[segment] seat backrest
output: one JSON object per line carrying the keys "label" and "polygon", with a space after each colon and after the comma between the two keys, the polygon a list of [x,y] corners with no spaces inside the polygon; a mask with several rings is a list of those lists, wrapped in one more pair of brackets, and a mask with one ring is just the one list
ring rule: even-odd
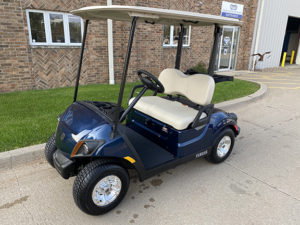
{"label": "seat backrest", "polygon": [[159,76],[159,81],[164,85],[165,91],[164,93],[172,95],[177,94],[183,95],[193,102],[202,106],[210,104],[214,93],[215,85],[214,79],[210,76],[206,75],[198,74],[187,76],[179,70],[169,68],[162,71]]}

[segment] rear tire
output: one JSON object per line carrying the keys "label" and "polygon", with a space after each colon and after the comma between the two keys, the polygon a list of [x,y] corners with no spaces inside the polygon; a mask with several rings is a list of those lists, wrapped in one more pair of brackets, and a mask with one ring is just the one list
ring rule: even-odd
{"label": "rear tire", "polygon": [[49,164],[53,167],[54,167],[53,156],[54,153],[57,149],[55,139],[55,133],[48,139],[48,143],[47,141],[44,152],[45,153],[45,157]]}
{"label": "rear tire", "polygon": [[93,215],[100,215],[105,213],[111,210],[117,206],[122,200],[127,192],[129,185],[130,179],[127,171],[123,168],[117,165],[111,164],[104,164],[108,161],[98,160],[90,163],[83,168],[79,173],[76,178],[74,182],[73,189],[73,197],[76,204],[82,211],[88,214]]}
{"label": "rear tire", "polygon": [[235,140],[235,136],[233,130],[229,128],[227,128],[221,132],[216,140],[216,141],[213,146],[212,150],[210,154],[207,158],[208,160],[209,161],[216,164],[220,163],[224,161],[228,158],[232,151],[234,144]]}

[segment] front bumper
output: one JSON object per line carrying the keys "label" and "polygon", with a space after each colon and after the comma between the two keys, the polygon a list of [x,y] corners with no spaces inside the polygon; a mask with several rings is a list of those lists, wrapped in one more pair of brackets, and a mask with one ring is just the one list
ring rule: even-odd
{"label": "front bumper", "polygon": [[71,159],[65,154],[61,150],[57,149],[53,155],[53,157],[54,165],[59,174],[65,179],[67,179],[73,174],[74,174],[75,165],[75,161]]}
{"label": "front bumper", "polygon": [[229,117],[233,119],[235,122],[234,129],[236,137],[237,136],[240,134],[240,128],[237,124],[238,117],[237,116],[235,113],[227,113]]}
{"label": "front bumper", "polygon": [[236,125],[237,127],[236,135],[237,137],[240,133],[240,127]]}

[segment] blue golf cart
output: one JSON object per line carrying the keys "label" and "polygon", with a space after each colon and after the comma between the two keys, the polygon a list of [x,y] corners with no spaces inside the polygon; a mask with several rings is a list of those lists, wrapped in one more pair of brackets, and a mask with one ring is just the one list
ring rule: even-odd
{"label": "blue golf cart", "polygon": [[[73,196],[76,204],[84,212],[93,215],[104,214],[118,205],[126,194],[130,181],[128,170],[135,169],[141,182],[154,175],[188,161],[203,157],[214,163],[219,163],[225,160],[230,154],[239,131],[237,124],[237,116],[233,113],[228,113],[216,108],[211,103],[216,82],[232,80],[232,77],[223,77],[214,75],[214,68],[218,44],[223,25],[241,26],[241,22],[237,20],[218,16],[173,10],[131,6],[93,6],[79,9],[71,12],[85,19],[83,39],[73,103],[58,118],[58,123],[56,131],[50,138],[45,147],[45,155],[47,160],[58,172],[63,178],[67,179],[72,176],[76,176],[73,188]],[[121,21],[131,21],[131,27],[118,99],[117,103],[94,101],[77,101],[77,96],[83,55],[88,25],[91,19],[96,20],[111,19]],[[136,26],[143,23],[154,24],[166,24],[180,26],[181,30],[178,40],[175,68],[165,68],[157,77],[147,71],[140,69],[136,72],[142,84],[134,87],[128,100],[129,107],[125,110],[122,106],[123,95],[134,36]],[[184,73],[180,70],[181,54],[185,29],[187,25],[196,26],[215,26],[214,44],[211,56],[208,76],[191,71]],[[153,91],[153,96],[145,96],[145,91]]]}

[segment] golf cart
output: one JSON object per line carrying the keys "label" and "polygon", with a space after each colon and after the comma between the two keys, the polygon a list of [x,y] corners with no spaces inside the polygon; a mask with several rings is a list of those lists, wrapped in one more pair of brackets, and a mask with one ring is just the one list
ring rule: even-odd
{"label": "golf cart", "polygon": [[[92,215],[97,215],[105,213],[117,206],[125,196],[130,182],[128,170],[135,169],[141,182],[154,175],[188,161],[204,156],[213,163],[219,163],[225,160],[231,153],[235,138],[240,133],[237,124],[237,116],[233,113],[228,113],[214,107],[211,102],[216,82],[232,79],[213,75],[218,42],[222,25],[242,25],[238,20],[217,16],[173,10],[130,6],[93,6],[79,9],[71,12],[85,19],[83,39],[73,103],[58,118],[58,123],[56,131],[50,138],[45,148],[45,156],[49,163],[54,166],[63,178],[67,179],[71,176],[77,176],[74,182],[73,195],[76,204],[83,211]],[[111,19],[121,21],[131,21],[131,28],[118,100],[117,104],[109,102],[87,101],[77,101],[77,95],[88,24],[90,19],[101,20]],[[137,74],[142,84],[134,87],[131,92],[128,109],[122,109],[122,101],[135,29],[138,23],[179,25],[181,29],[178,42],[175,68],[168,68],[163,70],[158,77],[142,69],[138,70]],[[199,74],[189,75],[179,71],[184,30],[186,25],[199,26],[215,25],[215,40],[209,69],[210,75]],[[153,91],[153,96],[143,96],[147,90]],[[156,93],[166,94],[159,98]]]}

